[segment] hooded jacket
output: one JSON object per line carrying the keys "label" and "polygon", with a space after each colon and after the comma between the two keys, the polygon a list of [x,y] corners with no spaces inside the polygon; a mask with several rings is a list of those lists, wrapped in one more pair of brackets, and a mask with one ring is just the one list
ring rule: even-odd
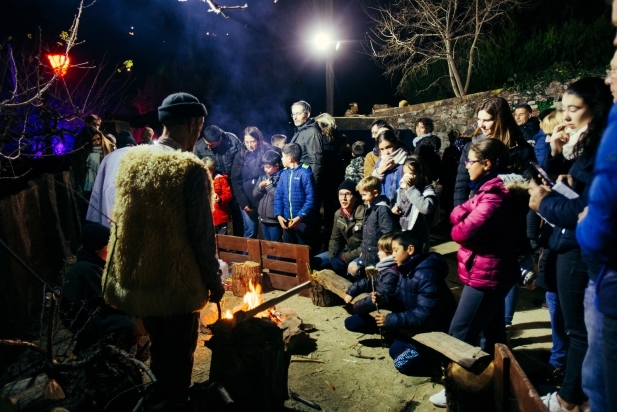
{"label": "hooded jacket", "polygon": [[517,218],[520,214],[520,204],[514,197],[513,193],[506,188],[502,180],[498,177],[494,177],[483,184],[475,193],[473,197],[453,210],[450,217],[452,225],[452,240],[461,245],[457,254],[459,279],[465,284],[477,289],[492,290],[510,289],[517,281],[519,276],[517,245],[517,236],[513,236],[520,224]]}
{"label": "hooded jacket", "polygon": [[[264,223],[273,223],[277,224],[279,223],[274,212],[274,203],[276,191],[282,170],[280,170],[270,176],[263,174],[257,181],[254,187],[252,194],[255,199],[259,201],[258,210],[259,219]],[[260,183],[270,179],[270,183],[264,188],[260,188]]]}
{"label": "hooded jacket", "polygon": [[289,143],[297,143],[302,148],[302,156],[299,162],[304,164],[309,165],[313,173],[316,183],[319,179],[321,166],[322,166],[322,157],[323,145],[321,132],[318,125],[313,118],[309,118],[302,126],[295,127],[293,136]]}
{"label": "hooded jacket", "polygon": [[274,208],[274,214],[276,217],[281,216],[285,219],[288,220],[298,216],[305,222],[313,219],[314,215],[313,211],[314,205],[315,179],[309,165],[301,164],[293,169],[287,168],[282,171],[280,177],[275,195]]}
{"label": "hooded jacket", "polygon": [[[471,145],[487,138],[485,135],[478,135],[472,138],[471,142],[467,143],[463,149],[458,168],[455,185],[454,202],[454,206],[459,206],[468,200],[471,193],[470,186],[470,181],[469,174],[466,168],[465,161],[467,160]],[[516,166],[512,172],[523,175],[531,168],[531,163],[536,160],[533,148],[524,140],[519,136],[515,142],[515,146],[510,149],[511,159]]]}
{"label": "hooded jacket", "polygon": [[[392,257],[387,257],[376,264],[378,274],[374,282],[374,289],[378,293],[383,296],[388,300],[394,295],[399,281],[400,275],[397,269],[396,263]],[[350,296],[355,297],[363,293],[371,293],[373,289],[370,278],[363,278],[351,284],[346,292]],[[353,303],[354,314],[369,313],[377,309],[376,305],[372,302],[372,296],[367,296]]]}
{"label": "hooded jacket", "polygon": [[231,221],[231,218],[229,204],[233,196],[231,188],[228,181],[228,176],[225,174],[217,174],[213,180],[213,187],[214,193],[218,196],[219,200],[213,204],[213,215],[214,225],[217,226]]}
{"label": "hooded jacket", "polygon": [[383,235],[397,231],[399,227],[397,222],[389,207],[388,199],[384,196],[380,194],[366,209],[365,216],[365,220],[362,238],[362,254],[361,258],[362,262],[365,266],[375,265],[379,261],[377,244],[379,240]]}
{"label": "hooded jacket", "polygon": [[208,157],[214,160],[215,164],[215,170],[223,174],[231,176],[233,163],[236,155],[239,151],[241,146],[241,142],[235,134],[223,131],[221,144],[213,149],[209,149],[203,136],[198,141],[194,149],[194,154],[201,159]]}
{"label": "hooded jacket", "polygon": [[235,197],[241,209],[247,206],[254,210],[257,209],[259,200],[254,198],[253,194],[253,190],[258,179],[264,172],[263,166],[261,162],[261,157],[267,150],[271,150],[272,146],[263,142],[263,146],[253,151],[242,149],[240,153],[235,157],[232,169],[231,180]]}
{"label": "hooded jacket", "polygon": [[366,209],[365,205],[360,203],[356,206],[349,219],[343,216],[339,208],[334,215],[334,223],[329,243],[329,258],[337,257],[342,253],[343,262],[349,263],[360,256],[363,236],[363,232]]}
{"label": "hooded jacket", "polygon": [[400,275],[395,294],[385,299],[388,306],[393,312],[386,316],[386,327],[412,329],[417,332],[430,331],[441,331],[447,333],[456,308],[456,301],[445,281],[448,271],[448,266],[444,258],[437,253],[415,255],[398,267]]}

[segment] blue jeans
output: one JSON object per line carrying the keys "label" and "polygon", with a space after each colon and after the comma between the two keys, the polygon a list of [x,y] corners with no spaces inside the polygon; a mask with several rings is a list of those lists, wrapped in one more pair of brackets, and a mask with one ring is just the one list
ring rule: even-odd
{"label": "blue jeans", "polygon": [[508,294],[505,299],[505,325],[511,325],[513,320],[514,313],[515,313],[518,300],[519,291],[517,285],[514,285]]}
{"label": "blue jeans", "polygon": [[283,229],[283,242],[288,243],[302,245],[306,245],[311,246],[313,238],[312,237],[313,227],[316,223],[314,222],[305,223],[301,221],[294,228],[290,229]]}
{"label": "blue jeans", "polygon": [[267,223],[261,222],[262,228],[263,239],[267,241],[271,241],[280,242],[282,239],[282,227],[277,223]]}
{"label": "blue jeans", "polygon": [[[603,360],[601,355],[602,351],[604,315],[597,310],[594,303],[596,292],[596,285],[594,281],[590,280],[585,292],[584,301],[584,316],[588,339],[588,349],[583,362],[582,371],[582,384],[584,393],[589,397],[590,406],[592,411],[604,412],[609,410],[605,390],[605,376]],[[615,391],[616,386],[611,391]]]}
{"label": "blue jeans", "polygon": [[249,213],[242,209],[241,211],[242,215],[244,231],[244,238],[257,238],[258,232],[257,228],[258,218],[258,214],[254,212]]}
{"label": "blue jeans", "polygon": [[481,290],[465,285],[462,292],[460,300],[449,330],[450,335],[476,347],[480,339],[481,349],[492,355],[496,343],[506,343],[505,322],[505,297],[510,290]]}
{"label": "blue jeans", "polygon": [[551,354],[549,362],[553,367],[561,369],[565,368],[569,343],[564,323],[563,316],[557,293],[546,291],[546,300],[551,321],[552,339],[552,343]]}
{"label": "blue jeans", "polygon": [[610,316],[604,316],[603,335],[603,342],[602,355],[604,362],[604,376],[606,395],[606,404],[609,405],[615,410],[617,403],[617,390],[615,390],[615,382],[617,382],[617,318]]}

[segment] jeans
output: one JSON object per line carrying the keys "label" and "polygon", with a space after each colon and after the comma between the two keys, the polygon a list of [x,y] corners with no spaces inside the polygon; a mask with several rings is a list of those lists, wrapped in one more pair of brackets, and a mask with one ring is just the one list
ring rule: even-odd
{"label": "jeans", "polygon": [[216,225],[215,228],[216,234],[220,234],[225,235],[227,234],[227,229],[228,223],[222,223],[224,224]]}
{"label": "jeans", "polygon": [[604,317],[603,334],[603,340],[602,355],[604,363],[604,377],[606,396],[606,404],[612,408],[611,411],[617,410],[617,390],[615,390],[615,382],[617,382],[617,318],[605,315]]}
{"label": "jeans", "polygon": [[563,319],[563,316],[557,293],[546,291],[546,301],[551,321],[552,341],[551,355],[549,361],[552,366],[556,368],[562,369],[566,367],[567,354],[569,343]]}
{"label": "jeans", "polygon": [[258,232],[257,228],[258,218],[258,214],[255,212],[247,212],[243,209],[241,210],[244,230],[244,238],[257,238]]}
{"label": "jeans", "polygon": [[518,300],[519,291],[517,285],[514,285],[507,295],[505,299],[505,325],[511,325],[513,320],[514,313],[515,313]]}
{"label": "jeans", "polygon": [[267,223],[261,222],[262,228],[263,239],[267,241],[271,241],[280,242],[282,239],[282,232],[283,230],[279,223]]}
{"label": "jeans", "polygon": [[582,261],[580,249],[576,249],[558,254],[556,263],[557,283],[559,300],[563,315],[565,328],[569,339],[569,344],[564,381],[559,391],[560,397],[567,402],[581,404],[586,398],[582,388],[582,364],[588,349],[587,334],[584,317],[584,294],[589,281],[586,264]]}
{"label": "jeans", "polygon": [[[389,356],[393,359],[395,368],[403,374],[412,376],[433,361],[438,359],[435,352],[424,346],[416,342],[410,342],[396,337],[390,346],[389,351]],[[345,328],[353,332],[368,334],[378,333],[379,330],[373,317],[368,314],[355,314],[345,319]]]}
{"label": "jeans", "polygon": [[191,384],[192,371],[194,358],[194,352],[196,348],[198,337],[199,311],[192,313],[177,315],[168,318],[156,317],[143,317],[143,323],[150,336],[151,345],[150,350],[150,368],[157,379],[157,384],[161,391],[170,395],[180,393],[187,390]]}
{"label": "jeans", "polygon": [[584,316],[588,337],[588,349],[582,365],[582,385],[584,393],[589,397],[590,406],[592,411],[605,412],[609,410],[606,401],[605,384],[604,377],[605,375],[602,355],[603,327],[605,316],[597,310],[594,303],[596,295],[596,283],[590,279],[584,296]]}
{"label": "jeans", "polygon": [[505,320],[505,297],[509,290],[481,290],[465,285],[462,292],[460,300],[449,330],[450,335],[476,347],[479,338],[482,350],[492,355],[496,343],[506,343]]}
{"label": "jeans", "polygon": [[311,246],[313,238],[312,235],[313,230],[314,222],[307,223],[300,221],[294,228],[290,229],[283,229],[283,242],[301,245],[306,245]]}

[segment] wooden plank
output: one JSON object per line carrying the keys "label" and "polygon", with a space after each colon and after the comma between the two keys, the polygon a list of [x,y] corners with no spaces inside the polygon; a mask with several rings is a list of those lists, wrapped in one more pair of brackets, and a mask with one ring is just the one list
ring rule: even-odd
{"label": "wooden plank", "polygon": [[263,274],[264,278],[269,279],[270,283],[274,289],[283,290],[288,290],[298,285],[297,278],[294,276],[287,276],[283,274],[279,274],[271,272]]}
{"label": "wooden plank", "polygon": [[217,246],[218,249],[227,249],[237,251],[248,252],[247,243],[247,239],[239,237],[227,235],[222,235],[216,234]]}
{"label": "wooden plank", "polygon": [[261,269],[261,252],[260,241],[257,239],[247,239],[247,249],[248,255],[250,259],[251,260],[260,264],[260,271]]}
{"label": "wooden plank", "polygon": [[298,267],[296,263],[267,259],[262,259],[262,265],[264,269],[284,272],[296,275]]}
{"label": "wooden plank", "polygon": [[502,344],[497,344],[510,359],[510,370],[509,377],[511,387],[517,401],[520,410],[527,412],[549,412],[548,408],[545,406],[536,390],[527,377],[507,346]]}
{"label": "wooden plank", "polygon": [[297,249],[298,245],[290,244],[279,242],[265,241],[260,241],[261,247],[261,251],[262,255],[266,255],[280,257],[288,259],[297,259]]}
{"label": "wooden plank", "polygon": [[[310,260],[309,255],[310,247],[303,245],[296,245],[296,262],[298,267],[297,276],[297,284],[301,284],[306,282],[310,280]],[[311,297],[310,289],[307,289],[299,293],[300,296],[307,297]]]}
{"label": "wooden plank", "polygon": [[484,370],[491,360],[489,354],[476,347],[472,346],[445,333],[441,332],[429,332],[414,335],[413,339],[435,350],[462,366],[468,369],[474,369]]}
{"label": "wooden plank", "polygon": [[493,378],[494,382],[495,400],[496,407],[497,412],[509,412],[510,408],[509,397],[510,384],[509,380],[510,370],[510,358],[507,352],[503,350],[504,345],[496,344],[495,347],[494,372]]}
{"label": "wooden plank", "polygon": [[220,251],[219,254],[219,258],[225,261],[229,262],[238,263],[242,263],[250,260],[249,256],[235,253],[226,252]]}

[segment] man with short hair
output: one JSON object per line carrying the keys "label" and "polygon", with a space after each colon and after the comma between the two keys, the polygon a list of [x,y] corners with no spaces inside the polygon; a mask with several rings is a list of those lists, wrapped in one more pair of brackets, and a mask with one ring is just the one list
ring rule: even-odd
{"label": "man with short hair", "polygon": [[357,115],[359,108],[358,103],[354,102],[352,102],[351,104],[350,102],[349,109],[345,112],[344,116],[346,117],[350,117],[357,116]]}
{"label": "man with short hair", "polygon": [[158,144],[132,148],[130,155],[122,159],[116,181],[117,191],[113,215],[115,222],[110,241],[110,249],[103,280],[105,302],[132,316],[141,317],[151,340],[151,369],[157,379],[148,407],[164,410],[185,407],[188,402],[188,391],[191,381],[193,358],[198,336],[199,312],[208,301],[218,302],[224,293],[218,272],[219,267],[216,257],[215,233],[211,209],[212,182],[203,164],[192,152],[203,125],[206,110],[196,97],[186,93],[176,93],[165,98],[158,110],[160,122],[165,126]]}
{"label": "man with short hair", "polygon": [[530,106],[524,102],[515,106],[514,118],[521,132],[523,138],[534,148],[536,144],[541,138],[542,143],[546,138],[546,136],[540,128],[540,123],[538,117],[532,117],[532,110]]}
{"label": "man with short hair", "polygon": [[377,141],[378,133],[379,129],[385,126],[390,126],[385,120],[381,119],[376,119],[371,125],[370,132],[371,130],[371,136],[375,142],[375,145],[371,152],[370,152],[365,156],[364,171],[364,177],[371,176],[374,169],[376,163],[379,158],[378,153]]}
{"label": "man with short hair", "polygon": [[141,133],[141,140],[139,144],[141,145],[148,144],[153,144],[153,140],[154,132],[150,127],[144,127]]}
{"label": "man with short hair", "polygon": [[310,166],[316,182],[319,182],[319,175],[321,167],[322,157],[322,149],[323,149],[321,132],[314,119],[310,117],[311,106],[305,101],[301,100],[291,105],[292,117],[295,127],[295,131],[290,143],[295,143],[299,145],[302,151],[302,157],[299,162]]}

